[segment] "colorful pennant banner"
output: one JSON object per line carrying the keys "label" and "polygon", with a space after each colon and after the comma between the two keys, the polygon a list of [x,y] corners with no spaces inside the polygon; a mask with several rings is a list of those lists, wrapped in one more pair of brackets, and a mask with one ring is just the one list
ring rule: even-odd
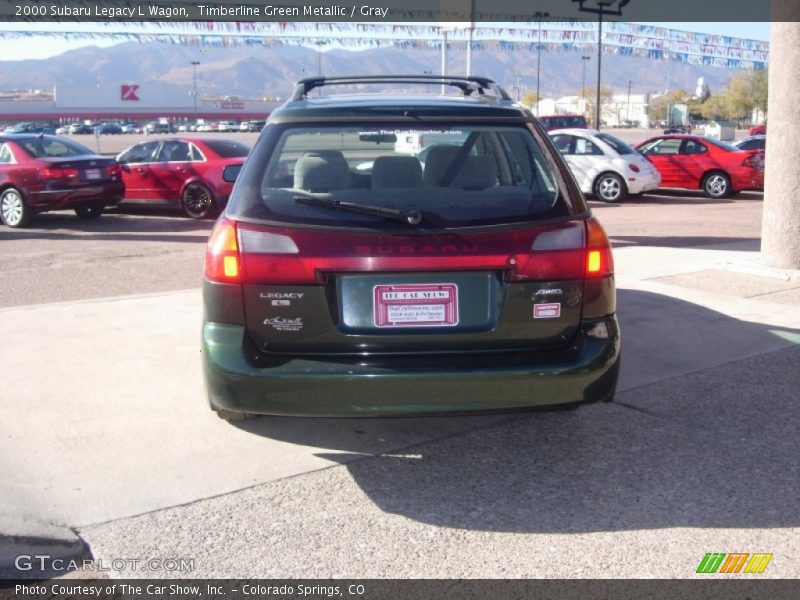
{"label": "colorful pennant banner", "polygon": [[[280,45],[291,45],[354,49],[389,47],[426,50],[441,48],[446,32],[448,49],[466,48],[470,28],[465,24],[442,26],[429,24],[323,23],[205,22],[168,23],[154,22],[141,25],[142,31],[110,23],[105,30],[48,32],[32,30],[3,32],[4,37],[60,36],[69,40],[92,39],[167,43],[194,46],[225,47],[246,45],[270,47]],[[605,25],[603,33],[603,49],[605,53],[736,69],[765,69],[769,59],[769,42],[697,33],[630,23],[611,22]],[[472,29],[472,50],[492,49],[507,53],[535,51],[538,47],[547,52],[594,52],[597,46],[597,23],[585,21],[550,21],[541,23],[486,24],[477,22]]]}

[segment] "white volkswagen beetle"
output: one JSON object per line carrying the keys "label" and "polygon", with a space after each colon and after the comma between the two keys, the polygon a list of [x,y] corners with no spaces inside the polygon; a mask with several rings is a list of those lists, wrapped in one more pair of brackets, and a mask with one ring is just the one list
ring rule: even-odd
{"label": "white volkswagen beetle", "polygon": [[549,132],[555,145],[570,167],[583,193],[593,194],[600,200],[607,202],[618,202],[623,200],[629,195],[637,195],[659,188],[661,181],[661,176],[657,169],[642,155],[625,142],[610,134],[590,129],[560,129]]}

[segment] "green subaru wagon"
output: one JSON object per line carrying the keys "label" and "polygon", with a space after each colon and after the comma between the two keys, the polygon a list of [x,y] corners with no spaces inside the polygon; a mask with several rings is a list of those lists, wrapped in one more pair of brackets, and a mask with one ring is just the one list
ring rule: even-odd
{"label": "green subaru wagon", "polygon": [[[224,177],[236,181],[229,203],[211,233],[205,260],[203,346],[204,373],[211,408],[228,421],[256,415],[379,416],[505,410],[538,407],[570,407],[614,398],[620,351],[611,247],[603,228],[593,216],[571,174],[538,121],[491,80],[479,77],[381,76],[302,79],[291,99],[272,114],[243,167],[229,168]],[[358,93],[310,94],[334,86]],[[377,86],[383,93],[363,93]]]}

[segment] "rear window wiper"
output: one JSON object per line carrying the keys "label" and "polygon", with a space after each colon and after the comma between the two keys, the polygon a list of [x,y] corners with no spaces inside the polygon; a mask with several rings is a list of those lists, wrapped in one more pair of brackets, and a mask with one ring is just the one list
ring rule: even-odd
{"label": "rear window wiper", "polygon": [[354,213],[391,219],[410,225],[418,225],[422,219],[421,213],[417,211],[405,211],[376,206],[366,205],[350,202],[326,198],[321,198],[310,196],[294,195],[293,200],[297,203],[330,208]]}

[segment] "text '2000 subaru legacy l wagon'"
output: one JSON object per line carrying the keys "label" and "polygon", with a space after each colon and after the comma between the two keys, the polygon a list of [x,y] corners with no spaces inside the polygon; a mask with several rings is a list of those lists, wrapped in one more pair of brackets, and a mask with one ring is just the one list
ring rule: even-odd
{"label": "text '2000 subaru legacy l wagon'", "polygon": [[[567,405],[612,400],[617,379],[620,347],[611,247],[602,227],[592,216],[570,172],[536,120],[490,80],[482,78],[390,77],[311,78],[300,82],[291,100],[273,113],[239,175],[228,206],[215,225],[206,251],[203,342],[204,371],[211,407],[228,420],[255,414],[354,416],[464,412]],[[455,88],[457,95],[397,94],[311,95],[311,89],[348,84],[442,84]]]}

